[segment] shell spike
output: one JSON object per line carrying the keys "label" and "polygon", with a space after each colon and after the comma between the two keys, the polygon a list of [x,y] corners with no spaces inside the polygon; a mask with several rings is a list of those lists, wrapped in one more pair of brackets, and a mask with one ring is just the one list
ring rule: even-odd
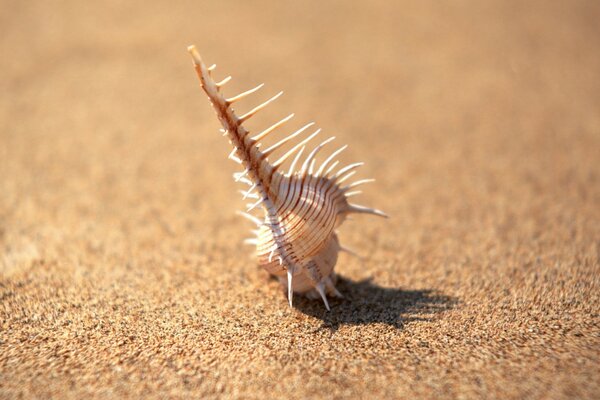
{"label": "shell spike", "polygon": [[224,101],[228,104],[231,104],[242,99],[247,96],[261,89],[264,85],[264,83],[262,83],[257,86],[253,88],[235,96],[227,99]]}
{"label": "shell spike", "polygon": [[252,140],[257,141],[258,141],[265,137],[279,127],[293,118],[295,114],[293,113],[274,124],[260,133],[253,137],[252,136]]}
{"label": "shell spike", "polygon": [[242,177],[239,180],[239,181],[248,185],[252,187],[253,186],[256,184],[248,179],[249,178]]}
{"label": "shell spike", "polygon": [[342,178],[337,180],[338,185],[342,183],[351,177],[356,174],[356,171],[352,171],[347,174],[347,175]]}
{"label": "shell spike", "polygon": [[321,174],[325,169],[328,164],[337,156],[349,146],[345,145],[333,152],[323,163],[319,169],[316,174],[317,177],[321,175]]}
{"label": "shell spike", "polygon": [[240,211],[236,211],[236,214],[241,216],[249,220],[254,223],[258,226],[261,226],[263,222],[258,218],[246,212]]}
{"label": "shell spike", "polygon": [[242,160],[238,157],[237,158],[236,152],[237,154],[237,150],[238,149],[234,148],[229,155],[228,158],[239,164],[242,164]]}
{"label": "shell spike", "polygon": [[325,279],[325,285],[327,289],[327,291],[331,294],[332,292],[334,296],[338,298],[344,298],[344,296],[338,291],[333,282],[331,276],[330,276]]}
{"label": "shell spike", "polygon": [[258,196],[256,193],[252,193],[255,189],[257,186],[256,184],[252,184],[250,188],[246,191],[241,191],[241,192],[243,195],[243,200],[244,200],[249,197],[254,198],[258,198]]}
{"label": "shell spike", "polygon": [[234,175],[235,182],[238,182],[248,174],[249,170],[247,167],[243,172],[234,173],[233,175]]}
{"label": "shell spike", "polygon": [[348,211],[346,212],[353,213],[362,213],[371,214],[379,216],[386,218],[390,217],[382,211],[377,209],[371,208],[366,207],[354,204],[348,204]]}
{"label": "shell spike", "polygon": [[293,305],[293,288],[292,284],[293,276],[293,272],[291,267],[290,266],[287,270],[287,291],[289,306],[292,307]]}
{"label": "shell spike", "polygon": [[253,204],[248,204],[248,209],[245,211],[248,213],[250,212],[264,201],[262,200],[264,199],[260,198]]}
{"label": "shell spike", "polygon": [[336,287],[332,285],[332,288],[331,288],[334,294],[334,296],[338,297],[338,298],[342,299],[344,298],[343,294],[339,292]]}
{"label": "shell spike", "polygon": [[262,152],[266,156],[267,156],[271,154],[280,147],[292,139],[299,135],[314,124],[314,122],[310,122],[295,132],[289,135],[283,139],[271,146]]}
{"label": "shell spike", "polygon": [[232,78],[231,76],[227,76],[227,77],[220,81],[221,82],[216,83],[216,86],[219,88],[223,86],[231,80]]}
{"label": "shell spike", "polygon": [[314,169],[316,162],[316,161],[317,160],[313,159],[310,164],[310,166],[308,170],[308,174],[313,174]]}
{"label": "shell spike", "polygon": [[288,177],[292,175],[293,174],[296,163],[298,162],[302,154],[305,149],[305,146],[301,146],[300,150],[294,159],[291,164],[287,175]]}
{"label": "shell spike", "polygon": [[[244,200],[248,198],[255,199],[259,199],[259,195],[257,193],[253,193],[250,188],[250,190],[247,191],[241,190],[238,191],[243,195],[243,197],[242,199]],[[348,197],[348,194],[346,194],[346,197]]]}
{"label": "shell spike", "polygon": [[274,167],[279,167],[288,157],[294,153],[299,149],[304,147],[307,143],[320,133],[321,129],[319,129],[303,140],[295,146],[290,150],[274,163],[273,164]]}
{"label": "shell spike", "polygon": [[351,171],[365,164],[363,163],[365,162],[359,162],[348,165],[340,170],[339,170],[333,178],[334,180],[340,177],[347,172]]}
{"label": "shell spike", "polygon": [[254,115],[259,111],[263,109],[278,98],[283,94],[283,90],[277,94],[266,101],[257,106],[245,114],[240,117],[239,116],[239,121],[243,123]]}
{"label": "shell spike", "polygon": [[275,245],[271,250],[269,255],[268,260],[270,262],[272,262],[273,257],[277,248]]}
{"label": "shell spike", "polygon": [[350,189],[360,185],[368,183],[375,182],[375,179],[362,179],[349,184],[341,189],[343,190],[341,191],[347,191]]}
{"label": "shell spike", "polygon": [[324,177],[329,177],[329,175],[336,167],[339,163],[339,161],[335,161],[327,170],[324,175]]}
{"label": "shell spike", "polygon": [[340,247],[340,251],[347,253],[352,256],[355,257],[360,260],[363,260],[363,257],[358,254],[353,250],[347,247],[341,246]]}
{"label": "shell spike", "polygon": [[330,137],[317,146],[308,156],[303,165],[301,169],[301,173],[305,173],[308,171],[310,171],[309,167],[314,159],[314,158],[319,151],[327,144],[335,139],[335,137]]}
{"label": "shell spike", "polygon": [[325,283],[321,282],[317,284],[315,288],[317,290],[321,297],[324,303],[327,310],[327,311],[331,311],[325,292],[324,288],[324,284]]}

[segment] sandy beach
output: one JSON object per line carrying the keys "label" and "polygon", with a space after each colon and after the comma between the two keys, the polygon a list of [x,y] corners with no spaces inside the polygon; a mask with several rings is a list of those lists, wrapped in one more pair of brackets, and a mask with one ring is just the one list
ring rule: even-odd
{"label": "sandy beach", "polygon": [[[52,2],[0,1],[0,330],[0,399],[148,398],[333,399],[411,398],[598,399],[600,392],[600,3],[593,1],[371,1],[286,1]],[[252,226],[234,213],[245,205],[231,176],[239,167],[227,158],[231,147],[218,131],[220,125],[198,84],[186,47],[194,43],[208,64],[217,63],[216,77],[234,76],[224,91],[233,95],[265,81],[261,93],[238,106],[241,112],[283,89],[284,96],[248,123],[255,132],[294,111],[296,116],[288,131],[311,121],[349,148],[341,157],[344,163],[364,161],[358,177],[375,179],[355,201],[384,210],[391,219],[357,215],[340,229],[340,240],[363,258],[342,254],[336,266],[344,299],[331,299],[331,313],[320,302],[297,297],[291,309],[279,284],[256,266],[251,247],[242,244]]]}

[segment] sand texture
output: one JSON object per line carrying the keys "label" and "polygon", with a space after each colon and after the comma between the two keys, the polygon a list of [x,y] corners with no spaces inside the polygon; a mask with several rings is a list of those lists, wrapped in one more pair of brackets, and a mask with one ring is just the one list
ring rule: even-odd
{"label": "sand texture", "polygon": [[[0,398],[214,398],[409,398],[600,399],[600,3],[596,1],[256,1],[162,1],[4,1],[0,6]],[[331,300],[331,313],[320,302],[297,298],[291,309],[279,284],[255,266],[251,248],[242,244],[252,226],[235,214],[244,204],[231,177],[237,166],[227,158],[230,148],[197,80],[185,47],[194,43],[208,63],[217,63],[216,77],[234,76],[225,92],[232,95],[266,81],[263,91],[236,107],[244,111],[282,89],[285,96],[248,123],[253,132],[293,111],[297,114],[288,131],[312,120],[348,147],[342,162],[365,161],[359,177],[376,177],[356,202],[385,210],[391,219],[359,215],[341,228],[341,241],[364,256],[362,260],[342,253],[337,266],[345,300]]]}

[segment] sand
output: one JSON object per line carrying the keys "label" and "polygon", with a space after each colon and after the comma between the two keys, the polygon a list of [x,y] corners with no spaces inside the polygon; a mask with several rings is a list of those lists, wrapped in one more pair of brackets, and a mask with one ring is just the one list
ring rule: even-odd
{"label": "sand", "polygon": [[[487,398],[600,398],[600,6],[596,1],[234,2],[48,2],[2,1],[0,17],[0,328],[0,397],[5,398]],[[297,116],[290,129],[313,120],[340,144],[350,144],[343,162],[365,161],[360,177],[376,177],[359,202],[385,210],[390,220],[359,215],[341,228],[341,241],[362,255],[362,260],[343,254],[337,264],[344,300],[331,300],[331,313],[319,302],[298,298],[291,309],[279,285],[254,265],[251,248],[241,245],[251,226],[233,213],[244,205],[231,176],[237,166],[226,158],[230,148],[195,77],[186,47],[195,43],[208,63],[218,63],[217,77],[234,76],[225,93],[233,94],[265,81],[264,91],[238,108],[244,110],[282,89],[285,95],[249,125],[254,131],[294,111]]]}

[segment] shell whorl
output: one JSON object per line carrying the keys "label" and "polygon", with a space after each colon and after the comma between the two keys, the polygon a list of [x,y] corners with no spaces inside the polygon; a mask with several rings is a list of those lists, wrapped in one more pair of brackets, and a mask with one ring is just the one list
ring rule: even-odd
{"label": "shell whorl", "polygon": [[[250,186],[248,190],[242,192],[245,197],[255,200],[242,215],[256,223],[255,237],[246,241],[255,246],[259,265],[280,279],[283,285],[287,285],[288,298],[291,307],[294,292],[306,294],[310,297],[321,297],[328,311],[327,295],[342,296],[335,288],[335,275],[333,270],[341,247],[335,231],[349,213],[366,213],[387,217],[382,211],[349,203],[348,197],[359,193],[350,189],[373,180],[365,179],[341,185],[351,178],[362,163],[356,163],[340,168],[335,158],[348,146],[342,147],[335,151],[317,168],[316,157],[323,147],[335,138],[330,138],[320,143],[302,161],[302,156],[308,144],[321,130],[315,131],[301,140],[272,163],[269,157],[293,139],[306,134],[312,123],[287,136],[265,150],[261,150],[261,140],[291,119],[292,114],[253,137],[245,128],[243,123],[280,96],[281,92],[238,118],[230,106],[237,101],[257,91],[262,85],[230,98],[225,98],[219,90],[232,78],[228,77],[216,83],[211,76],[215,66],[206,67],[194,46],[189,46],[189,50],[202,88],[207,95],[234,149],[229,157],[244,167],[244,171],[234,174],[234,178]],[[260,205],[264,213],[261,219],[249,213]],[[280,170],[286,160],[294,156],[287,173]]]}

